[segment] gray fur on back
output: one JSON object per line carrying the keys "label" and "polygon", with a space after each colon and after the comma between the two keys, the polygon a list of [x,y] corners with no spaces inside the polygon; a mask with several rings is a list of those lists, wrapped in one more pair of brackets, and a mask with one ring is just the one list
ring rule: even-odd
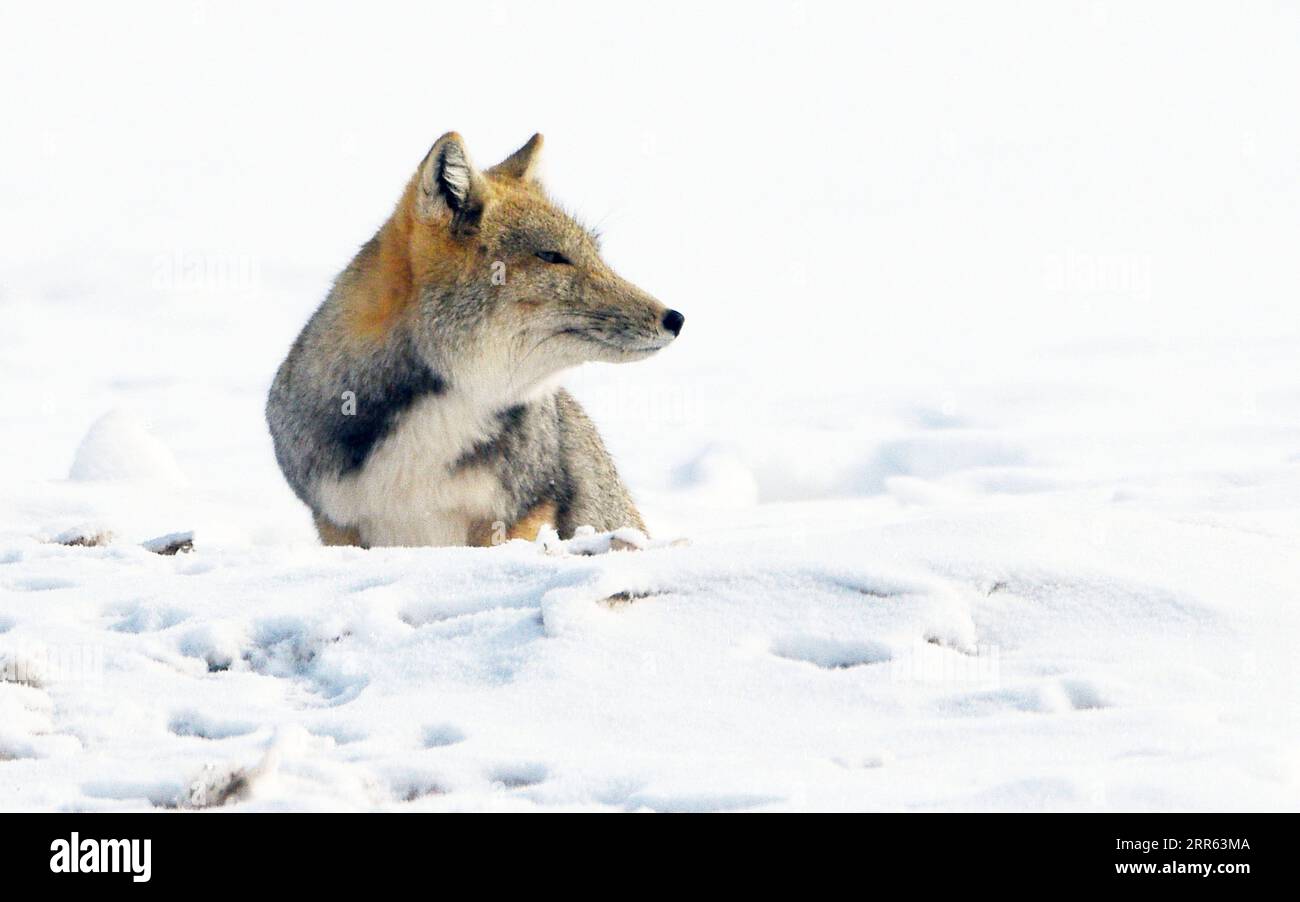
{"label": "gray fur on back", "polygon": [[[359,347],[339,338],[343,328],[340,292],[345,290],[356,269],[355,262],[341,277],[295,341],[272,382],[265,413],[273,439],[277,460],[295,494],[317,513],[320,509],[313,491],[323,477],[340,477],[361,468],[372,449],[398,425],[401,416],[419,397],[445,392],[447,383],[419,354],[410,335],[403,329],[390,341],[361,356]],[[357,258],[365,257],[368,247]]]}

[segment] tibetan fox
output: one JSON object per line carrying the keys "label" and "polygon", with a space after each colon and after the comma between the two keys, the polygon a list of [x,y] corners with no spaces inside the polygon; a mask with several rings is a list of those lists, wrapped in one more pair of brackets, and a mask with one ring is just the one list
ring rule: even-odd
{"label": "tibetan fox", "polygon": [[685,318],[613,272],[601,258],[596,237],[551,203],[534,173],[543,138],[537,134],[506,160],[483,172],[475,168],[458,133],[439,137],[414,174],[390,218],[338,276],[330,292],[297,338],[274,378],[265,410],[279,464],[293,491],[311,510],[324,544],[435,546],[491,544],[509,538],[533,538],[545,523],[567,537],[584,524],[601,531],[644,525],[594,426],[576,400],[556,384],[561,371],[587,361],[626,362],[646,358],[674,341]]}

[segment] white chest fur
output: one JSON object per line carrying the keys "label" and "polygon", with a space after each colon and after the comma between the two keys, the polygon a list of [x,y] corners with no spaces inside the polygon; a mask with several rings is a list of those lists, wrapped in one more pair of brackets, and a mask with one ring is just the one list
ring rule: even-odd
{"label": "white chest fur", "polygon": [[471,528],[486,521],[490,523],[504,516],[509,502],[497,477],[483,466],[455,467],[456,462],[476,444],[490,439],[499,425],[498,416],[473,398],[455,394],[423,398],[404,413],[397,428],[373,448],[362,469],[340,478],[323,480],[317,490],[322,513],[339,527],[356,527],[364,544],[371,546],[441,546],[466,545]]}

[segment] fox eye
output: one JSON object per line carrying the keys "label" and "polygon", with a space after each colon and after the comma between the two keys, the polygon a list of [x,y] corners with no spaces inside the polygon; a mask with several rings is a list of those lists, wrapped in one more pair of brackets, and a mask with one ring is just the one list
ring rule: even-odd
{"label": "fox eye", "polygon": [[534,254],[544,261],[551,264],[560,264],[571,265],[571,261],[564,255],[556,251],[538,251]]}

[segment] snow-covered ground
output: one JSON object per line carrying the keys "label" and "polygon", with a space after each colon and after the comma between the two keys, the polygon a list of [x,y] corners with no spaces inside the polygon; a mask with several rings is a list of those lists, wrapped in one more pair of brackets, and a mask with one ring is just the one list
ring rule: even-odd
{"label": "snow-covered ground", "polygon": [[[1070,809],[1075,810],[1300,808],[1300,312],[1300,131],[1291,94],[1300,72],[1300,12],[1287,9],[1105,4],[950,7],[745,4],[743,9],[500,4],[287,12],[199,3],[3,13],[0,70],[6,121],[0,159],[0,809],[116,809],[191,807],[488,810]],[[680,342],[650,362],[585,368],[567,379],[605,434],[658,540],[649,550],[586,555],[519,542],[492,549],[324,549],[275,466],[261,411],[270,376],[331,278],[378,224],[433,137],[454,127],[485,165],[542,129],[552,192],[603,230],[610,262],[689,318]],[[193,530],[194,552],[161,557],[139,543]],[[112,535],[96,548],[51,542],[67,532]]]}

